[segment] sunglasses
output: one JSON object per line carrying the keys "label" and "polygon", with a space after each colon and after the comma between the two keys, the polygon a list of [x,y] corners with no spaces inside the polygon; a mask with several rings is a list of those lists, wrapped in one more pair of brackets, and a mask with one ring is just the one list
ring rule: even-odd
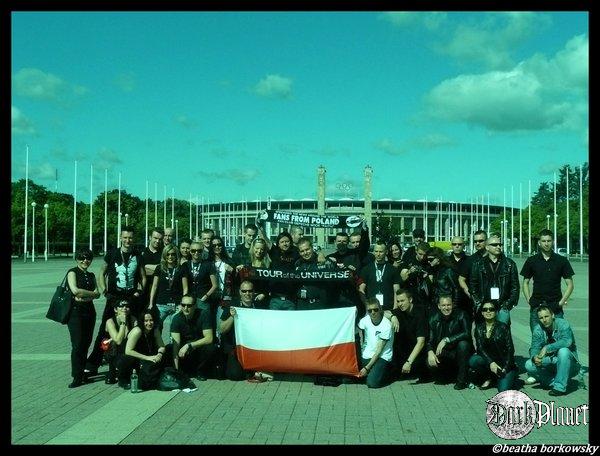
{"label": "sunglasses", "polygon": [[255,290],[242,290],[241,288],[240,292],[243,293],[251,293]]}
{"label": "sunglasses", "polygon": [[80,261],[90,261],[91,263],[92,259],[91,257],[78,257],[77,260]]}
{"label": "sunglasses", "polygon": [[484,312],[495,312],[496,309],[493,307],[483,307],[482,310]]}
{"label": "sunglasses", "polygon": [[488,244],[489,246],[496,247],[502,246],[502,243],[492,243]]}
{"label": "sunglasses", "polygon": [[465,244],[461,243],[453,243],[450,245],[455,246],[461,246]]}
{"label": "sunglasses", "polygon": [[190,308],[194,306],[196,304],[181,304],[179,305],[183,308]]}
{"label": "sunglasses", "polygon": [[190,252],[193,253],[198,253],[202,251],[201,249],[190,249]]}
{"label": "sunglasses", "polygon": [[370,313],[377,313],[381,310],[377,309],[368,309],[367,312]]}

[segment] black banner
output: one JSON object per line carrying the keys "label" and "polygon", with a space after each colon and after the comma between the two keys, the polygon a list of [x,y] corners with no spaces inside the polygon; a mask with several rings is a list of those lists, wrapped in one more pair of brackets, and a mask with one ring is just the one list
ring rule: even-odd
{"label": "black banner", "polygon": [[311,271],[290,271],[274,269],[243,267],[239,272],[241,280],[265,280],[281,282],[301,281],[304,282],[315,282],[348,281],[354,277],[353,271],[347,270],[333,270]]}
{"label": "black banner", "polygon": [[322,216],[320,215],[267,209],[262,211],[257,218],[258,221],[276,223],[289,224],[306,227],[325,228],[356,228],[362,223],[363,219],[361,216],[328,215]]}

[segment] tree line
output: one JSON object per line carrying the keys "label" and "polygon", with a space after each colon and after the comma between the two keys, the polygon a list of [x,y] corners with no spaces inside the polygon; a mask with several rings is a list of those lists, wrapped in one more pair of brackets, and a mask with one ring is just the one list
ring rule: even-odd
{"label": "tree line", "polygon": [[[51,191],[43,186],[36,184],[30,178],[29,183],[28,250],[31,242],[32,213],[31,202],[36,201],[35,235],[36,252],[41,253],[44,249],[44,203],[48,204],[48,227],[49,253],[72,253],[73,217],[73,195]],[[564,165],[558,169],[556,190],[557,198],[557,246],[566,247],[566,210],[567,206],[566,177],[569,174],[569,219],[571,254],[579,251],[579,167]],[[532,239],[536,238],[540,231],[546,227],[548,214],[550,217],[550,229],[553,230],[553,212],[554,180],[540,183],[538,190],[532,195],[531,208]],[[13,255],[23,255],[25,178],[11,183],[11,239]],[[133,226],[137,234],[137,243],[144,244],[146,201],[121,190],[121,213],[128,214],[128,224]],[[104,234],[104,211],[105,195],[103,191],[95,199],[92,210],[92,225],[93,249],[95,253],[103,252]],[[108,245],[115,245],[117,237],[116,228],[118,221],[118,189],[112,189],[105,194],[108,210],[107,223]],[[77,247],[89,246],[89,204],[77,201]],[[589,167],[587,161],[583,166],[583,235],[584,253],[587,252],[589,216]],[[179,236],[187,236],[189,229],[189,201],[174,199],[174,217],[179,220]],[[379,223],[379,236],[385,238],[399,233],[400,228],[389,223],[385,216]],[[523,250],[528,251],[528,207],[522,209],[523,231]],[[154,200],[150,199],[148,204],[149,230],[154,224]],[[514,210],[514,231],[516,237],[519,233],[519,210]],[[158,224],[162,226],[164,202],[158,201]],[[500,219],[491,220],[491,231],[500,231]],[[171,201],[167,199],[167,224],[170,225],[171,213]],[[195,227],[195,206],[192,211],[192,226]],[[510,231],[510,209],[506,212]],[[126,224],[123,214],[121,224]]]}

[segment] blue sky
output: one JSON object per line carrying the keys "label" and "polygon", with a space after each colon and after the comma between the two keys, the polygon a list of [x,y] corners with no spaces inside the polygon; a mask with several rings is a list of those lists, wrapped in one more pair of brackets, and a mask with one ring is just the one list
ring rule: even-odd
{"label": "blue sky", "polygon": [[[586,12],[536,13],[397,13],[366,12],[238,13],[190,12],[81,13],[46,12],[12,14],[12,180],[25,178],[25,144],[30,147],[30,179],[53,190],[58,168],[58,191],[73,193],[75,159],[78,163],[78,200],[89,201],[90,164],[94,165],[94,197],[104,189],[104,169],[108,169],[109,187],[116,187],[120,171],[123,189],[144,199],[148,180],[152,199],[156,182],[160,200],[167,185],[167,195],[187,200],[190,194],[216,201],[275,198],[316,198],[316,170],[321,163],[327,170],[327,197],[363,197],[363,169],[368,163],[373,169],[373,198],[437,199],[469,202],[472,197],[490,194],[492,203],[501,204],[505,187],[509,204],[512,184],[517,207],[521,183],[525,206],[529,179],[534,193],[541,181],[552,180],[552,172],[565,162],[577,166],[588,159],[588,16]],[[339,190],[340,184],[349,184],[350,191]]]}

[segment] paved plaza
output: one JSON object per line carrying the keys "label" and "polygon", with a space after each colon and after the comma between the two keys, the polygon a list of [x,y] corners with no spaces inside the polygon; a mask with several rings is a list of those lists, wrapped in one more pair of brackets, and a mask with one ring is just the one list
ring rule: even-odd
{"label": "paved plaza", "polygon": [[[95,382],[72,390],[66,387],[70,380],[70,345],[67,327],[46,319],[45,315],[52,293],[74,261],[65,259],[38,260],[34,263],[12,262],[11,355],[11,399],[12,416],[11,443],[16,444],[465,444],[483,444],[512,443],[495,436],[486,425],[486,401],[496,394],[496,389],[454,391],[453,385],[414,384],[414,380],[400,381],[381,389],[368,389],[365,385],[315,386],[309,376],[277,374],[275,381],[261,384],[212,380],[197,383],[198,389],[192,393],[151,391],[133,394],[114,385],[106,385],[100,376]],[[555,405],[574,407],[588,403],[588,390],[582,385],[567,396],[554,398],[537,386],[522,386],[524,361],[528,354],[530,339],[528,307],[521,296],[519,304],[512,312],[512,329],[517,363],[521,368],[519,388],[533,399],[548,402],[555,399]],[[588,325],[588,264],[573,258],[575,290],[564,313],[573,327],[582,363],[586,368],[589,364]],[[547,423],[513,444],[581,444],[589,442],[588,426],[552,426]],[[97,299],[96,308],[99,319],[105,304],[105,299]],[[103,259],[97,257],[90,269],[97,274]],[[524,259],[515,258],[520,270]],[[583,383],[588,384],[587,373]]]}

